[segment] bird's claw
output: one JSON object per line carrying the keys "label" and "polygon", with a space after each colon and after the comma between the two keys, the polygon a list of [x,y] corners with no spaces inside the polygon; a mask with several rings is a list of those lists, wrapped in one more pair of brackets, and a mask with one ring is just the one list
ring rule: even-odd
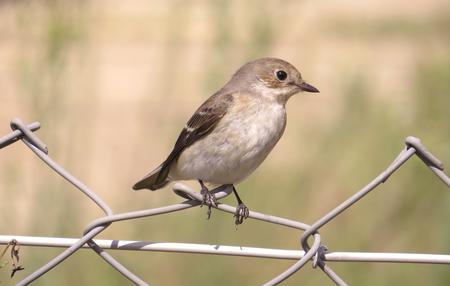
{"label": "bird's claw", "polygon": [[243,203],[239,203],[237,207],[234,215],[235,219],[235,224],[236,226],[243,223],[244,219],[248,218],[249,216],[249,211],[248,207],[244,204]]}
{"label": "bird's claw", "polygon": [[217,201],[214,195],[209,192],[209,190],[202,188],[201,191],[202,199],[201,206],[206,205],[208,206],[208,210],[207,212],[208,218],[206,219],[210,219],[211,213],[211,208],[213,207],[217,207]]}

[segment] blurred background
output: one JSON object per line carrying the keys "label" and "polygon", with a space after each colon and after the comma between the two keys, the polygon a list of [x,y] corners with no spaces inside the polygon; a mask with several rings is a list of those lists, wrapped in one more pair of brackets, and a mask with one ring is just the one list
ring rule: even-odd
{"label": "blurred background", "polygon": [[[0,136],[9,133],[9,120],[18,116],[26,122],[39,121],[43,127],[36,133],[48,146],[50,155],[102,197],[116,213],[168,205],[182,200],[169,189],[156,192],[133,192],[130,186],[165,159],[183,125],[200,103],[221,87],[243,63],[259,57],[280,57],[297,66],[306,80],[321,90],[320,95],[301,93],[288,102],[288,125],[284,136],[262,166],[238,187],[242,198],[252,210],[312,223],[364,186],[386,168],[403,147],[404,138],[410,134],[417,137],[448,166],[450,162],[449,106],[450,100],[450,2],[441,0],[393,1],[170,1],[0,1]],[[323,242],[332,251],[419,252],[445,254],[450,253],[450,196],[448,190],[417,158],[413,158],[383,185],[321,230]],[[0,234],[79,237],[87,223],[103,214],[89,200],[49,169],[22,144],[18,143],[0,151]],[[298,249],[300,232],[250,220],[235,229],[232,215],[214,211],[210,220],[206,220],[206,208],[194,208],[184,212],[114,224],[98,237],[110,239],[184,242]],[[154,285],[260,285],[288,268],[294,261],[161,253],[112,251],[112,255],[143,279]],[[450,272],[448,266],[359,263],[329,263],[351,285],[450,285]],[[78,252],[32,285],[129,285],[128,281],[90,250]],[[1,285],[15,284],[63,250],[58,249],[21,247],[21,264],[26,268],[10,279],[9,265],[0,269]],[[308,265],[283,285],[334,285],[324,274]],[[231,195],[225,202],[234,205]]]}

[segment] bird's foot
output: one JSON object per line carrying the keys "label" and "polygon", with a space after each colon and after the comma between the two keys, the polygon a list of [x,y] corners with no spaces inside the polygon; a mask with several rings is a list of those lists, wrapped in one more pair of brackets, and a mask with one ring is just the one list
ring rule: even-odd
{"label": "bird's foot", "polygon": [[210,192],[206,187],[202,186],[201,190],[200,194],[201,193],[203,200],[202,198],[201,206],[206,205],[208,206],[208,212],[207,210],[208,219],[210,219],[211,213],[211,208],[214,207],[212,206],[217,207],[217,201],[214,195],[215,194],[210,193]]}
{"label": "bird's foot", "polygon": [[249,210],[247,206],[243,203],[239,203],[237,207],[234,215],[235,219],[235,224],[236,226],[243,223],[244,219],[248,218],[249,216]]}

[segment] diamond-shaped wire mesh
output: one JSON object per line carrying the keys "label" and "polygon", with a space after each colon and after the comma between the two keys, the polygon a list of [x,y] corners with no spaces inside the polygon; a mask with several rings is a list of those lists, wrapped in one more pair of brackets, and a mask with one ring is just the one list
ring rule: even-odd
{"label": "diamond-shaped wire mesh", "polygon": [[[63,247],[64,251],[21,281],[16,285],[28,285],[52,269],[81,248],[90,248],[98,254],[109,264],[136,285],[149,285],[125,267],[108,253],[104,249],[155,251],[179,252],[239,256],[274,258],[297,260],[291,267],[264,285],[276,285],[282,282],[298,271],[310,261],[314,268],[318,267],[333,281],[338,285],[348,285],[325,262],[330,261],[357,261],[444,264],[450,265],[450,255],[401,253],[331,252],[321,244],[321,236],[318,231],[322,227],[384,182],[413,155],[417,155],[438,178],[449,188],[450,178],[443,172],[444,168],[440,160],[427,150],[418,138],[412,137],[407,137],[405,147],[387,168],[372,181],[352,196],[311,225],[296,221],[253,211],[250,211],[249,218],[305,231],[300,239],[303,250],[270,249],[262,248],[233,246],[180,243],[159,243],[140,241],[94,240],[96,236],[114,222],[159,215],[180,211],[200,205],[202,200],[201,195],[181,184],[176,184],[173,191],[182,198],[190,198],[180,203],[157,208],[118,214],[114,214],[112,210],[100,197],[48,156],[48,150],[45,144],[33,132],[40,128],[40,124],[35,122],[27,126],[18,119],[13,119],[10,124],[13,131],[0,139],[0,149],[20,140],[51,168],[93,201],[105,213],[104,217],[92,221],[86,228],[82,237],[71,239],[67,238],[0,235],[0,243],[8,246],[3,252],[4,255],[9,247],[11,258],[13,262],[13,274],[21,269],[19,262],[19,245],[36,246]],[[217,199],[221,199],[229,195],[233,190],[228,186],[222,186],[213,191]],[[216,206],[218,210],[234,214],[236,208],[221,203]],[[307,242],[311,237],[314,241],[311,245]]]}

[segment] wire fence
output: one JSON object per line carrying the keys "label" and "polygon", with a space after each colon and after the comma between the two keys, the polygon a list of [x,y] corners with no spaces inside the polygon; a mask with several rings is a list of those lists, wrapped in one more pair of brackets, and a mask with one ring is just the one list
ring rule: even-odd
{"label": "wire fence", "polygon": [[[21,281],[16,285],[28,285],[43,275],[82,248],[90,248],[115,269],[136,285],[149,285],[110,255],[105,249],[151,251],[190,253],[286,259],[297,261],[285,271],[263,285],[277,285],[287,279],[310,262],[314,268],[320,269],[333,281],[338,285],[348,285],[343,279],[326,264],[327,261],[339,261],[413,263],[442,264],[450,265],[450,255],[406,253],[332,252],[321,244],[321,236],[318,230],[388,179],[393,173],[415,154],[425,163],[428,167],[446,186],[450,188],[450,179],[444,172],[444,167],[440,160],[427,150],[418,138],[412,137],[407,137],[405,147],[387,168],[372,181],[352,196],[311,225],[296,221],[253,211],[249,212],[249,218],[304,231],[300,239],[302,250],[273,249],[250,247],[181,243],[111,240],[93,239],[114,222],[159,215],[180,211],[200,205],[203,196],[182,184],[175,184],[173,189],[175,193],[186,200],[182,202],[162,207],[118,214],[114,214],[111,208],[95,193],[53,160],[48,154],[47,146],[33,132],[40,128],[40,123],[35,122],[26,126],[20,119],[13,119],[10,125],[13,131],[0,139],[0,149],[20,140],[52,169],[83,193],[104,212],[105,216],[92,221],[85,229],[83,235],[79,238],[38,237],[30,236],[0,235],[0,244],[8,245],[3,254],[11,247],[10,254],[13,267],[11,275],[23,269],[19,262],[19,246],[41,246],[66,248],[64,251]],[[218,200],[227,196],[232,192],[232,188],[228,186],[222,186],[212,191]],[[235,214],[235,207],[220,203],[216,208],[222,211]],[[307,241],[313,240],[311,244]]]}

